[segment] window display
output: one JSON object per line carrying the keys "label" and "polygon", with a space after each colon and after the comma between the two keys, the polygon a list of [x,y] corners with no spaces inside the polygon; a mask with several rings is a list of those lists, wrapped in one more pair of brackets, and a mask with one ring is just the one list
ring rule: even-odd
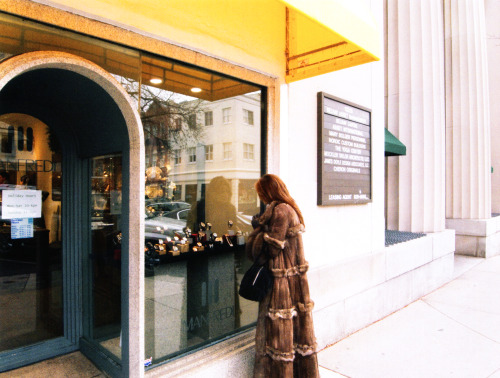
{"label": "window display", "polygon": [[[39,120],[23,114],[5,114],[0,117],[0,132],[2,143],[0,154],[0,328],[0,352],[16,348],[25,347],[47,340],[54,339],[63,335],[62,249],[61,210],[62,202],[60,196],[53,196],[54,191],[61,193],[60,179],[61,175],[60,153],[56,142],[47,126]],[[54,181],[52,177],[59,177],[59,181]]]}
{"label": "window display", "polygon": [[91,302],[92,313],[90,317],[90,329],[86,337],[92,339],[108,350],[119,361],[121,357],[120,335],[121,327],[121,245],[122,235],[121,231],[122,201],[122,159],[120,154],[91,158],[91,255],[90,280],[92,285]]}
{"label": "window display", "polygon": [[[256,322],[258,304],[239,297],[237,293],[242,276],[250,264],[245,255],[245,240],[252,228],[250,223],[252,215],[260,212],[260,204],[253,185],[261,175],[260,159],[261,127],[248,128],[248,124],[260,124],[260,118],[253,115],[262,112],[260,88],[190,68],[158,60],[144,58],[147,63],[154,61],[156,67],[162,67],[165,72],[155,86],[144,75],[138,99],[144,128],[146,152],[146,172],[145,247],[145,273],[146,359],[152,358],[153,364],[222,338]],[[201,90],[195,93],[167,81],[176,71],[200,79],[195,86]],[[217,86],[210,86],[207,80],[228,88],[225,93],[216,93]],[[241,116],[231,118],[232,112]],[[232,127],[228,129],[227,124],[232,121]],[[241,87],[238,91],[228,89]]]}

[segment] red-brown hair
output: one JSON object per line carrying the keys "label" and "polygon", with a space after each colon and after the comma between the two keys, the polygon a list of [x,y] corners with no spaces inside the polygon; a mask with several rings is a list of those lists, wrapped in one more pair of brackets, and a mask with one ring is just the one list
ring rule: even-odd
{"label": "red-brown hair", "polygon": [[285,184],[278,176],[271,174],[265,174],[256,182],[255,187],[260,199],[266,204],[268,204],[274,201],[284,202],[291,206],[296,212],[299,218],[301,224],[305,225],[303,217],[301,212],[298,206],[295,201],[291,196]]}

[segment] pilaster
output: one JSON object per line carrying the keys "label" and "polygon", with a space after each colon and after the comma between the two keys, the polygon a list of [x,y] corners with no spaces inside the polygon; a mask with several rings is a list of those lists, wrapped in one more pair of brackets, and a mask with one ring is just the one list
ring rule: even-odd
{"label": "pilaster", "polygon": [[447,192],[446,215],[447,219],[489,219],[491,215],[491,157],[490,134],[489,95],[484,2],[473,0],[445,0],[445,43],[446,65],[446,114]]}
{"label": "pilaster", "polygon": [[387,0],[387,84],[387,128],[407,146],[407,156],[387,158],[387,229],[416,232],[437,232],[445,230],[445,127],[443,15],[442,2],[433,0],[412,1],[408,0]]}

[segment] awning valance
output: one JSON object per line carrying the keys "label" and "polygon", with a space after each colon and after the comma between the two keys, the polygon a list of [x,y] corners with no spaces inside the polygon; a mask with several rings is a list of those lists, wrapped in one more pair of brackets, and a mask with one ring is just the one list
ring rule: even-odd
{"label": "awning valance", "polygon": [[388,129],[384,129],[385,131],[385,156],[399,156],[406,155],[406,146],[393,135]]}
{"label": "awning valance", "polygon": [[[68,8],[75,13],[83,12],[86,17],[93,17],[164,40],[172,42],[177,45],[187,47],[186,54],[192,49],[231,61],[273,76],[283,76],[287,83],[378,60],[381,56],[381,31],[375,21],[372,13],[365,0],[170,0],[166,1],[150,0],[135,1],[113,0],[88,0],[79,2],[67,0],[51,0],[52,6]],[[11,30],[6,45],[14,50],[17,44],[24,44],[23,39],[38,38]],[[93,48],[82,52],[84,57],[107,62],[110,57],[102,50]],[[35,41],[36,48],[57,49],[52,43],[52,37],[47,40]],[[233,88],[226,94],[211,94],[211,98],[217,99],[230,94],[246,93],[247,88]],[[119,61],[120,74],[128,77],[135,72],[125,72],[127,64]],[[187,79],[189,74],[166,70],[177,81],[180,74]],[[81,50],[81,45],[76,44],[67,47],[76,51]],[[190,81],[201,88],[204,83],[196,84],[197,76]],[[146,65],[145,70],[154,71],[157,67]],[[172,57],[183,62],[182,56]],[[213,86],[226,83],[212,82]]]}
{"label": "awning valance", "polygon": [[380,59],[380,34],[371,12],[361,1],[343,0],[279,0],[286,4],[286,81],[291,82],[349,67],[375,61]]}

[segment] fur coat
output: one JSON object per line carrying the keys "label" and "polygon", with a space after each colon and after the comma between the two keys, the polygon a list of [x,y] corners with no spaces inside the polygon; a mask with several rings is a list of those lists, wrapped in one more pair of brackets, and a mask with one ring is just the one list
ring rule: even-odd
{"label": "fur coat", "polygon": [[305,260],[301,234],[304,230],[294,209],[286,203],[272,202],[259,219],[259,224],[248,238],[247,253],[252,260],[258,257],[264,246],[269,259],[268,265],[274,277],[273,289],[259,305],[259,312],[256,333],[256,349],[254,377],[264,378],[275,377],[319,377],[312,314],[313,303],[310,298],[307,276],[308,264]]}

